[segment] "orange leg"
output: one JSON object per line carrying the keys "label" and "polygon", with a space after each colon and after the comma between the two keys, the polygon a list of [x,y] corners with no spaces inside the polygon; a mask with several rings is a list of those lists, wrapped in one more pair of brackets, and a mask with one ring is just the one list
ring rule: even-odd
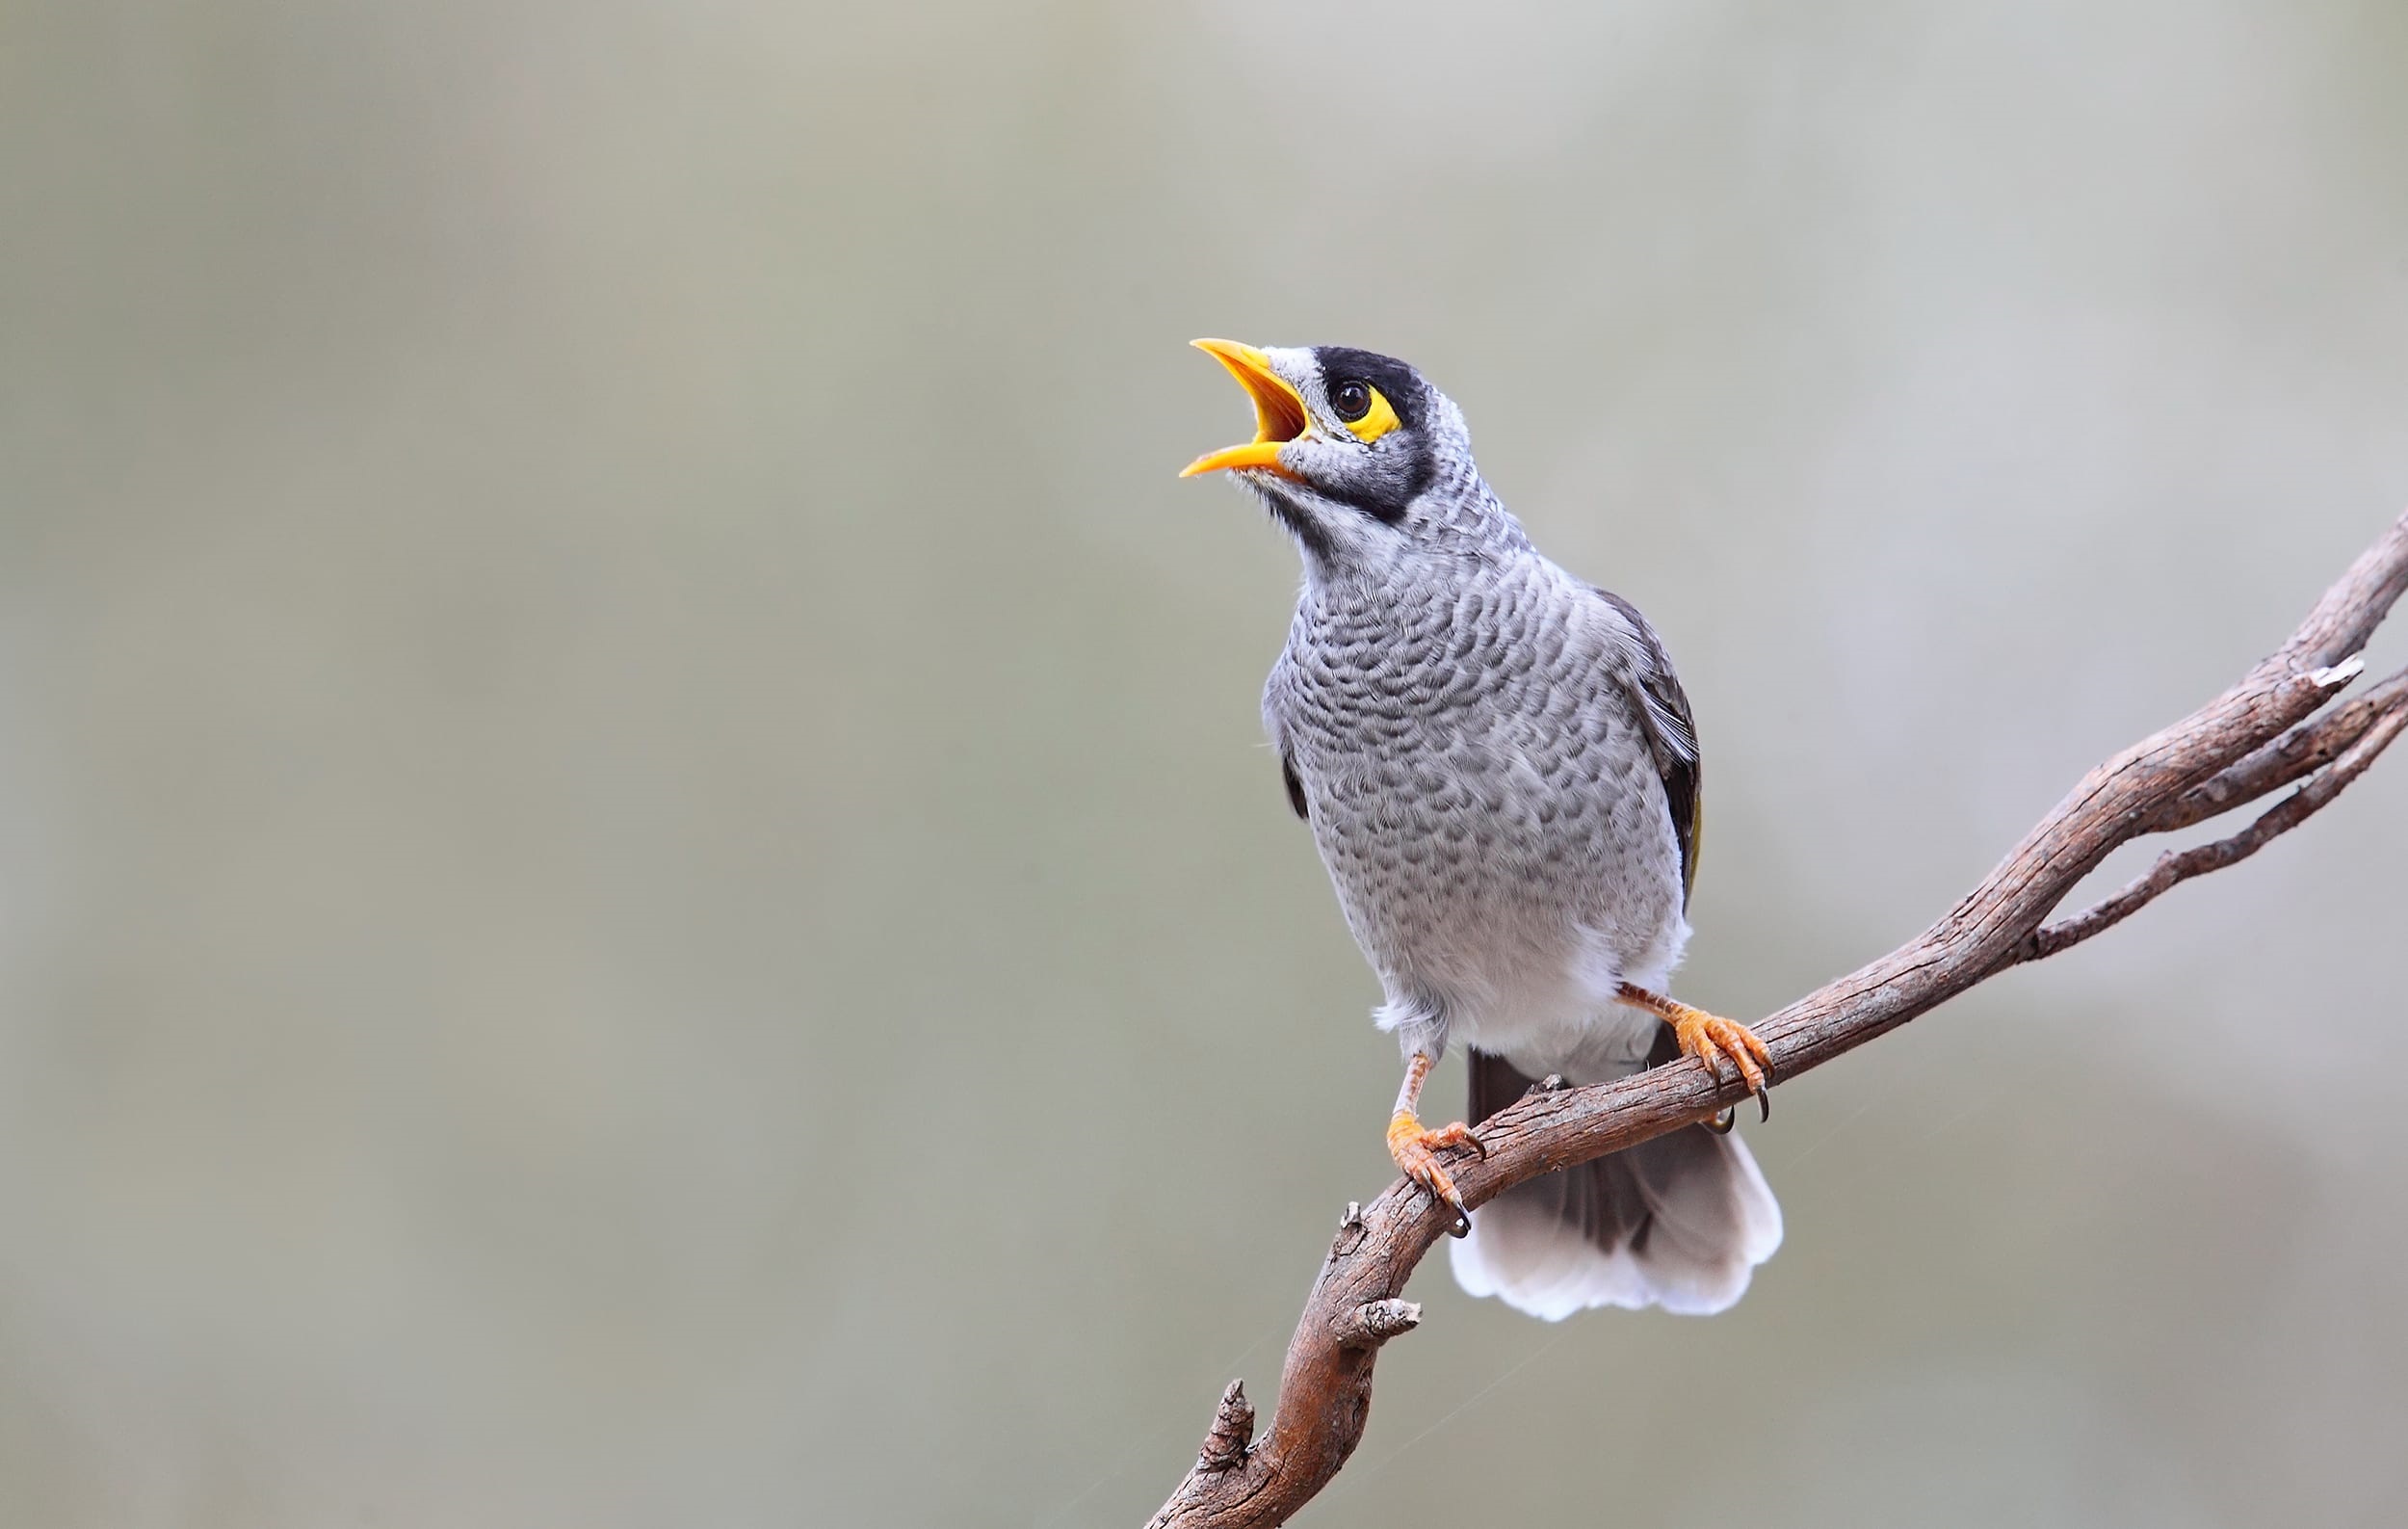
{"label": "orange leg", "polygon": [[[1671,1027],[1682,1053],[1696,1058],[1714,1079],[1719,1080],[1721,1063],[1727,1059],[1759,1101],[1762,1119],[1769,1120],[1768,1087],[1773,1067],[1767,1047],[1744,1025],[1703,1012],[1625,982],[1618,987],[1617,995],[1624,1002],[1651,1011]],[[1727,1120],[1716,1129],[1729,1129]]]}
{"label": "orange leg", "polygon": [[1470,1216],[1451,1176],[1434,1159],[1437,1149],[1468,1145],[1485,1155],[1485,1150],[1468,1124],[1458,1121],[1433,1131],[1423,1128],[1415,1112],[1421,1091],[1437,1059],[1418,1051],[1408,1061],[1406,1074],[1385,1137],[1392,1158],[1406,1176],[1454,1212],[1453,1236],[1468,1235]]}

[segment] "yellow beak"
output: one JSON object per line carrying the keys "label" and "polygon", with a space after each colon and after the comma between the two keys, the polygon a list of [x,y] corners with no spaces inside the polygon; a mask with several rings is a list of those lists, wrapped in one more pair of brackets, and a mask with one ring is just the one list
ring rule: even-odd
{"label": "yellow beak", "polygon": [[1274,372],[1268,356],[1257,348],[1229,340],[1206,338],[1191,343],[1216,357],[1246,390],[1255,408],[1257,426],[1254,441],[1215,451],[1195,460],[1179,474],[1183,478],[1229,468],[1260,468],[1291,476],[1278,461],[1279,448],[1305,434],[1308,423],[1307,409],[1296,389]]}

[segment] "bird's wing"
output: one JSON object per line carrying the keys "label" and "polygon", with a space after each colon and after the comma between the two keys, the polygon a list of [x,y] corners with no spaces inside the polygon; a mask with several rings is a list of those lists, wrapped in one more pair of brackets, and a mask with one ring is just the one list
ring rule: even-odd
{"label": "bird's wing", "polygon": [[1701,756],[1690,707],[1658,634],[1634,605],[1601,587],[1594,591],[1621,620],[1632,663],[1630,676],[1654,763],[1662,781],[1681,856],[1685,903],[1693,886],[1702,830]]}
{"label": "bird's wing", "polygon": [[1267,676],[1262,704],[1263,723],[1279,758],[1282,778],[1289,803],[1298,819],[1310,821],[1309,800],[1289,740],[1286,717],[1293,703],[1293,681],[1290,652],[1284,649]]}

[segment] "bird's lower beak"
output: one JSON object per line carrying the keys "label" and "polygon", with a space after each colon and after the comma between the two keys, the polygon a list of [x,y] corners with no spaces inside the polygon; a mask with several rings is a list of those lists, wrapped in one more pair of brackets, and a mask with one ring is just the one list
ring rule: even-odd
{"label": "bird's lower beak", "polygon": [[1217,359],[1247,391],[1254,405],[1258,428],[1253,441],[1206,454],[1189,464],[1181,473],[1182,478],[1230,468],[1258,468],[1286,473],[1278,459],[1280,447],[1305,434],[1309,419],[1303,401],[1296,389],[1276,373],[1266,355],[1254,347],[1228,340],[1206,338],[1191,343]]}

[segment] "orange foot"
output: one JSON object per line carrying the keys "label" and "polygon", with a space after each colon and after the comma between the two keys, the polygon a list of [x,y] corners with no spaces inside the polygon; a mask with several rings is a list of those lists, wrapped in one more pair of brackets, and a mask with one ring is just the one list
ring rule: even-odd
{"label": "orange foot", "polygon": [[1458,1121],[1435,1130],[1425,1130],[1411,1110],[1398,1110],[1387,1128],[1387,1143],[1392,1158],[1406,1176],[1454,1212],[1455,1221],[1451,1232],[1457,1237],[1469,1234],[1469,1213],[1451,1176],[1435,1160],[1436,1150],[1469,1145],[1485,1157],[1485,1148],[1468,1124]]}
{"label": "orange foot", "polygon": [[[1763,1042],[1741,1024],[1685,1006],[1677,1006],[1679,1013],[1667,1016],[1682,1053],[1696,1058],[1712,1076],[1719,1080],[1721,1063],[1727,1058],[1759,1101],[1760,1119],[1768,1120],[1769,1106],[1767,1087],[1771,1066],[1769,1054]],[[1716,1128],[1727,1131],[1731,1124],[1727,1117]]]}
{"label": "orange foot", "polygon": [[[1773,1068],[1767,1048],[1744,1025],[1700,1011],[1625,982],[1617,991],[1621,1000],[1654,1012],[1672,1028],[1681,1053],[1696,1058],[1712,1077],[1719,1081],[1721,1062],[1728,1059],[1760,1103],[1761,1118],[1769,1120],[1768,1085]],[[1735,1112],[1729,1112],[1713,1127],[1723,1132],[1730,1129]]]}

